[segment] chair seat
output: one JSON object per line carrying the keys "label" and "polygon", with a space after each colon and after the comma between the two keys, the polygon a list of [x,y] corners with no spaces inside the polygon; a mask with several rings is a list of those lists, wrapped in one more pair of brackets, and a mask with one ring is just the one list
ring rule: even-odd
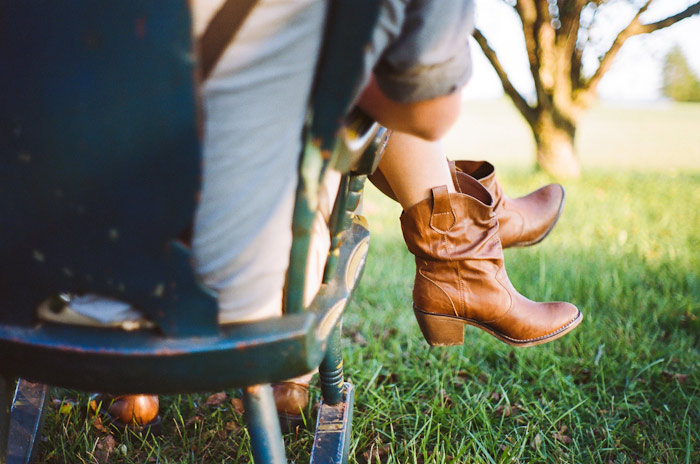
{"label": "chair seat", "polygon": [[368,248],[369,232],[363,218],[355,216],[352,227],[343,234],[338,265],[330,282],[323,285],[308,312],[259,321],[221,326],[217,335],[202,337],[167,337],[155,331],[126,331],[43,323],[34,327],[20,327],[12,325],[0,325],[0,356],[3,360],[3,373],[37,382],[89,391],[105,391],[105,385],[111,393],[182,393],[244,386],[252,384],[279,381],[309,372],[318,366],[323,356],[328,336],[339,320],[363,269]]}

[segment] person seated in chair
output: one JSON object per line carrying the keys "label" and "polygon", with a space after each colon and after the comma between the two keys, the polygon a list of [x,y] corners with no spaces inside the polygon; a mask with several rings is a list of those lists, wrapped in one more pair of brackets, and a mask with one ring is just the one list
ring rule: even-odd
{"label": "person seated in chair", "polygon": [[[404,210],[401,223],[408,248],[416,257],[417,271],[413,294],[415,314],[428,342],[435,345],[462,344],[464,324],[476,325],[511,345],[524,346],[548,342],[572,330],[581,321],[581,313],[569,303],[535,303],[518,294],[508,280],[503,263],[502,246],[522,246],[538,242],[551,230],[563,205],[563,189],[550,185],[522,199],[511,200],[504,195],[488,164],[458,161],[451,169],[438,141],[458,116],[461,99],[460,91],[472,73],[468,41],[472,31],[474,11],[473,0],[382,0],[382,10],[371,48],[367,51],[365,91],[356,99],[357,106],[394,132],[373,181],[385,192],[397,198]],[[292,239],[291,226],[302,131],[321,42],[327,1],[319,0],[259,0],[201,89],[204,115],[203,188],[195,219],[193,246],[196,269],[204,284],[218,292],[221,324],[281,316],[283,292]],[[118,398],[109,409],[126,422],[147,423],[157,415],[157,398],[131,395]],[[308,400],[308,376],[274,386],[278,411],[298,415]],[[192,0],[195,35],[201,34],[224,0]]]}

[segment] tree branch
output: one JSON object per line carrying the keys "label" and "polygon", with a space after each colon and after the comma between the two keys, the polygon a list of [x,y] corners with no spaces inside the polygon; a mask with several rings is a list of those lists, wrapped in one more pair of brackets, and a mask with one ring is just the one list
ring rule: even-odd
{"label": "tree branch", "polygon": [[700,1],[690,6],[685,10],[677,14],[656,22],[642,25],[639,34],[652,32],[672,25],[695,14],[700,13]]}
{"label": "tree branch", "polygon": [[591,78],[587,81],[582,90],[589,94],[594,92],[603,75],[609,70],[615,57],[626,40],[631,37],[637,35],[652,32],[672,25],[695,14],[700,13],[700,0],[683,11],[662,20],[653,23],[645,24],[641,24],[639,20],[640,15],[645,12],[653,0],[648,0],[640,9],[628,25],[618,34],[610,48],[600,61],[600,65]]}
{"label": "tree branch", "polygon": [[496,72],[502,84],[504,91],[510,98],[526,120],[532,125],[536,117],[535,109],[531,107],[515,88],[512,84],[508,76],[500,62],[495,51],[491,47],[483,34],[476,28],[473,35],[486,57],[489,61]]}
{"label": "tree branch", "polygon": [[541,65],[538,50],[536,26],[537,16],[537,11],[535,5],[532,0],[518,0],[514,8],[522,23],[524,37],[530,70],[534,83],[539,104],[545,105],[546,101],[543,100],[544,96],[544,89],[539,70]]}
{"label": "tree branch", "polygon": [[614,59],[624,43],[627,39],[639,33],[638,31],[641,26],[639,19],[640,15],[645,12],[653,0],[647,0],[647,2],[641,7],[627,26],[621,30],[615,38],[612,44],[608,50],[600,60],[598,68],[593,75],[582,87],[582,91],[581,96],[587,97],[594,93],[597,86],[601,79],[610,68]]}

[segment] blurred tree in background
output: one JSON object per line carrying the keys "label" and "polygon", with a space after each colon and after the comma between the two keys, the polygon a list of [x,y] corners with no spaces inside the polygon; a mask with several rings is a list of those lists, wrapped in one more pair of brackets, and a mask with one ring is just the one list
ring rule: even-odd
{"label": "blurred tree in background", "polygon": [[[531,104],[513,86],[495,51],[478,28],[473,35],[500,79],[505,91],[530,126],[537,148],[537,162],[544,170],[559,178],[576,177],[580,176],[580,165],[575,153],[574,144],[577,126],[582,114],[595,99],[597,86],[612,64],[625,41],[631,37],[665,28],[700,12],[700,1],[690,3],[684,10],[660,20],[652,22],[643,21],[642,17],[655,0],[503,0],[517,12],[521,22],[530,69],[536,93],[536,100]],[[603,29],[599,27],[605,16],[601,11],[622,3],[634,8],[635,14],[611,41],[595,36],[595,31]],[[583,56],[586,51],[597,55],[598,67],[592,74],[586,75],[583,70]]]}
{"label": "blurred tree in background", "polygon": [[664,95],[676,101],[685,102],[700,102],[700,79],[694,74],[681,50],[679,46],[674,46],[665,57],[663,72],[663,91]]}

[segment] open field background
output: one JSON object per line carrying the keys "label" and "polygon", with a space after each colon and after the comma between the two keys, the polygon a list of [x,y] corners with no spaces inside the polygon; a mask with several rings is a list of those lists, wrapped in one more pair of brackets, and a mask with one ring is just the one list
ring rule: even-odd
{"label": "open field background", "polygon": [[[580,130],[579,147],[584,166],[583,178],[566,184],[567,206],[555,231],[538,247],[506,251],[508,276],[521,293],[536,300],[559,299],[576,303],[586,315],[579,329],[551,345],[516,350],[473,328],[467,328],[465,346],[445,349],[430,348],[423,340],[412,315],[410,293],[415,264],[402,243],[398,206],[368,187],[365,209],[373,233],[369,259],[361,287],[343,326],[347,374],[357,387],[351,462],[434,463],[700,463],[700,166],[700,105],[672,105],[649,108],[596,107],[589,113]],[[136,463],[249,462],[248,439],[230,390],[225,401],[207,406],[208,394],[162,398],[164,432],[161,437],[116,436],[112,443],[87,412],[86,395],[56,390],[55,405],[48,417],[39,462],[64,463],[95,462]],[[531,143],[527,129],[506,102],[467,102],[465,113],[445,145],[450,156],[494,159],[507,194],[521,195],[549,181],[543,173],[532,173]],[[290,460],[307,462],[313,433],[312,406],[307,426],[286,437]]]}

